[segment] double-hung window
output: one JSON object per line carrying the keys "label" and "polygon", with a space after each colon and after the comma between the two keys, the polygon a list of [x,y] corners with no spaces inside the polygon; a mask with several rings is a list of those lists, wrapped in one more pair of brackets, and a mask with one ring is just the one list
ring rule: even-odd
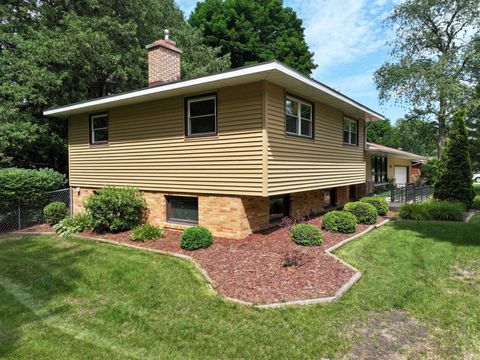
{"label": "double-hung window", "polygon": [[96,114],[90,115],[90,140],[91,144],[104,144],[108,142],[108,113],[103,113],[101,114]]}
{"label": "double-hung window", "polygon": [[212,95],[208,95],[191,98],[186,98],[186,137],[205,136],[217,135],[217,127],[216,94]]}
{"label": "double-hung window", "polygon": [[358,145],[358,121],[347,117],[344,117],[343,124],[343,131],[344,143],[350,145]]}
{"label": "double-hung window", "polygon": [[295,135],[309,138],[313,138],[313,108],[312,104],[287,95],[285,104],[286,124],[286,133],[290,135]]}

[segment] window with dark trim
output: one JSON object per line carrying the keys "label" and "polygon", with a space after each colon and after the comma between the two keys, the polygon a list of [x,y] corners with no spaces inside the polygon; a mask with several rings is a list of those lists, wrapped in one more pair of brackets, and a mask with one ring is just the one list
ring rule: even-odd
{"label": "window with dark trim", "polygon": [[281,195],[279,196],[274,196],[269,198],[269,207],[270,223],[278,222],[284,217],[289,215],[290,203],[290,199],[289,195]]}
{"label": "window with dark trim", "polygon": [[375,183],[377,183],[388,182],[387,171],[387,157],[383,156],[372,156],[371,159],[371,180]]}
{"label": "window with dark trim", "polygon": [[287,135],[293,135],[310,138],[313,138],[314,125],[313,118],[313,104],[297,98],[287,95],[285,101],[285,127]]}
{"label": "window with dark trim", "polygon": [[324,190],[324,208],[331,208],[336,207],[336,189],[334,188],[330,189],[328,189]]}
{"label": "window with dark trim", "polygon": [[101,114],[94,114],[90,115],[90,120],[89,118],[90,126],[90,144],[103,144],[108,143],[108,113],[103,113]]}
{"label": "window with dark trim", "polygon": [[204,136],[211,136],[217,134],[217,99],[216,94],[212,94],[208,95],[204,95],[185,99],[186,116],[185,123],[185,134],[187,137]]}
{"label": "window with dark trim", "polygon": [[198,198],[194,197],[180,197],[168,196],[167,199],[167,222],[171,223],[175,223],[193,225],[198,224]]}
{"label": "window with dark trim", "polygon": [[344,117],[343,122],[343,138],[344,144],[353,145],[358,145],[358,121],[347,117]]}

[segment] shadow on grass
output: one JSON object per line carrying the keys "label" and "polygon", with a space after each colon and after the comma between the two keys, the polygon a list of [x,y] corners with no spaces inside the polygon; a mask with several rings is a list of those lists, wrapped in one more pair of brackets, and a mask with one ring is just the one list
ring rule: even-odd
{"label": "shadow on grass", "polygon": [[406,230],[414,232],[418,234],[423,238],[428,238],[438,241],[449,242],[454,245],[463,246],[480,246],[480,222],[476,220],[480,215],[478,213],[470,223],[456,222],[434,221],[395,221],[391,222],[391,226],[397,230]]}
{"label": "shadow on grass", "polygon": [[69,306],[64,305],[46,310],[46,308],[52,300],[60,295],[66,295],[76,289],[75,283],[83,274],[74,267],[78,260],[90,254],[92,250],[81,247],[74,243],[67,242],[62,239],[52,243],[50,236],[3,235],[0,239],[0,313],[8,314],[0,319],[0,355],[5,356],[15,348],[17,342],[22,339],[23,329],[29,325],[39,321],[43,322],[55,315],[60,315],[69,311]]}

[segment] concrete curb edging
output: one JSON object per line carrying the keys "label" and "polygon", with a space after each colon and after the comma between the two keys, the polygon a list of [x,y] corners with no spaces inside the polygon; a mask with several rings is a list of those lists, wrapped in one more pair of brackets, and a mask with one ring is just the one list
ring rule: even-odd
{"label": "concrete curb edging", "polygon": [[[333,302],[337,300],[357,282],[361,276],[361,272],[357,269],[332,253],[337,249],[346,244],[387,223],[391,219],[386,219],[378,224],[372,225],[365,230],[351,237],[344,240],[325,250],[325,254],[332,257],[354,272],[351,278],[339,288],[333,296],[283,302],[264,304],[257,304],[222,295],[215,290],[215,283],[210,277],[205,269],[193,258],[187,255],[155,249],[147,248],[136,245],[121,243],[106,239],[73,234],[69,236],[80,239],[93,241],[140,250],[147,251],[159,254],[173,257],[188,261],[196,268],[206,281],[208,286],[215,294],[224,299],[235,303],[262,309],[287,307],[288,306],[301,306]],[[41,233],[35,232],[18,232],[15,234],[34,235],[54,234],[56,233],[46,232]]]}
{"label": "concrete curb edging", "polygon": [[469,210],[466,215],[465,222],[466,223],[468,223],[473,217],[474,216],[479,212],[475,210]]}

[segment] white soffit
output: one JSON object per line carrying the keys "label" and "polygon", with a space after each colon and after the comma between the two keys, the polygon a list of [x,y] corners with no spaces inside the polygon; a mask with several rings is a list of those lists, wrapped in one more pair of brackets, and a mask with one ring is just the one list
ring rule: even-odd
{"label": "white soffit", "polygon": [[85,112],[92,112],[135,103],[145,102],[158,99],[201,92],[228,86],[238,85],[263,80],[267,80],[298,94],[336,108],[351,116],[363,117],[369,120],[383,120],[383,116],[322,84],[317,82],[278,62],[270,62],[232,70],[217,74],[189,80],[180,81],[112,96],[105,97],[69,105],[45,111],[44,116],[64,117]]}

